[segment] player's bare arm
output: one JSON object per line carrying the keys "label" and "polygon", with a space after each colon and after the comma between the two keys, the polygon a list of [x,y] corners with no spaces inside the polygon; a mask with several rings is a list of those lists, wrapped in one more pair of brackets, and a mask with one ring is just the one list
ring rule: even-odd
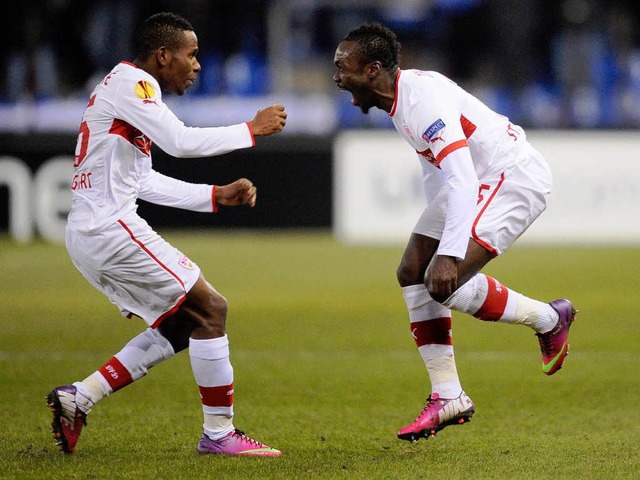
{"label": "player's bare arm", "polygon": [[276,104],[258,111],[253,120],[249,122],[254,136],[268,136],[282,131],[286,124],[287,114],[284,105]]}
{"label": "player's bare arm", "polygon": [[249,179],[241,178],[228,185],[218,186],[216,190],[216,202],[220,205],[230,206],[247,205],[254,207],[256,202],[257,194],[257,189]]}

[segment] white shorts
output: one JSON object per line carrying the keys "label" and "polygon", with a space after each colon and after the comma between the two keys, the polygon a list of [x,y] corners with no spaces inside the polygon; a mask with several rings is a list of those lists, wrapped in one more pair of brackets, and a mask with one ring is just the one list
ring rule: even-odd
{"label": "white shorts", "polygon": [[144,221],[134,211],[98,233],[82,234],[67,227],[66,234],[66,246],[73,263],[86,279],[120,309],[123,316],[139,316],[150,326],[155,328],[168,316],[174,313],[186,297],[187,292],[193,287],[200,275],[199,267],[178,250],[163,239]]}
{"label": "white shorts", "polygon": [[[519,158],[503,172],[491,178],[480,179],[480,187],[475,219],[472,228],[471,237],[495,256],[502,254],[517,240],[546,208],[552,185],[552,175],[548,165],[540,153],[527,143],[518,152]],[[412,232],[441,240],[446,217],[446,192],[440,192],[425,209]]]}

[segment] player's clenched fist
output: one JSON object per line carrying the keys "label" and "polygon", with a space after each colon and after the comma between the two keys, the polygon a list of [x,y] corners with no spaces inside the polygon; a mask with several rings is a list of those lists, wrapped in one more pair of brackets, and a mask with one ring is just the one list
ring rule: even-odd
{"label": "player's clenched fist", "polygon": [[254,118],[250,123],[252,130],[254,136],[267,136],[282,131],[286,123],[287,114],[284,105],[278,104],[259,110],[256,114]]}
{"label": "player's clenched fist", "polygon": [[216,203],[220,205],[231,206],[244,205],[255,206],[257,194],[257,190],[251,181],[245,178],[241,178],[230,184],[217,187],[215,195]]}

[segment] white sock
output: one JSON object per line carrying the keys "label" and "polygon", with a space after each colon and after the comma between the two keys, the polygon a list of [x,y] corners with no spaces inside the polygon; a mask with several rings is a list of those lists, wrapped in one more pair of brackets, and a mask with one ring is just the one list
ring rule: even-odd
{"label": "white sock", "polygon": [[74,382],[73,385],[77,387],[76,403],[81,411],[86,414],[89,414],[95,404],[110,394],[111,390],[108,384],[98,372],[95,372],[81,382]]}
{"label": "white sock", "polygon": [[448,399],[459,397],[462,392],[462,388],[459,379],[455,362],[453,355],[449,355],[430,358],[425,362],[429,375],[432,388],[432,394],[437,393],[441,398]]}
{"label": "white sock", "polygon": [[517,305],[515,317],[508,323],[522,324],[530,327],[538,333],[545,333],[551,331],[555,326],[559,319],[559,315],[549,304],[531,299],[521,294],[517,294]]}
{"label": "white sock", "polygon": [[428,373],[431,385],[431,394],[436,393],[442,398],[457,398],[462,391],[455,362],[451,334],[451,311],[431,298],[425,286],[421,284],[402,288],[403,295],[410,317],[412,334]]}
{"label": "white sock", "polygon": [[453,293],[443,304],[451,309],[472,315],[482,320],[525,325],[540,333],[548,332],[555,326],[559,318],[557,312],[548,304],[527,297],[506,287],[488,275],[479,273]]}
{"label": "white sock", "polygon": [[193,373],[199,388],[203,407],[204,421],[203,428],[206,435],[213,440],[221,439],[234,430],[233,421],[233,370],[229,357],[229,343],[226,335],[222,337],[211,339],[189,339],[189,352]]}
{"label": "white sock", "polygon": [[[131,340],[106,364],[81,382],[74,382],[78,393],[76,401],[81,411],[88,414],[96,403],[127,384],[140,378],[147,374],[148,370],[162,361],[172,357],[175,353],[169,341],[155,329],[148,328]],[[119,363],[122,367],[122,375],[129,376],[129,380],[124,381],[118,376],[108,375],[114,362]]]}

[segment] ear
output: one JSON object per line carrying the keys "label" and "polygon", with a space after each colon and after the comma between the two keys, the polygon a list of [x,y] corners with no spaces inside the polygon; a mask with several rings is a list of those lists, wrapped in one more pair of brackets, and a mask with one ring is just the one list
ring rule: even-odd
{"label": "ear", "polygon": [[166,47],[162,46],[156,50],[156,59],[159,65],[164,66],[168,63],[170,54]]}
{"label": "ear", "polygon": [[367,75],[370,79],[374,79],[376,77],[381,73],[383,69],[382,65],[380,61],[374,61],[367,66]]}

